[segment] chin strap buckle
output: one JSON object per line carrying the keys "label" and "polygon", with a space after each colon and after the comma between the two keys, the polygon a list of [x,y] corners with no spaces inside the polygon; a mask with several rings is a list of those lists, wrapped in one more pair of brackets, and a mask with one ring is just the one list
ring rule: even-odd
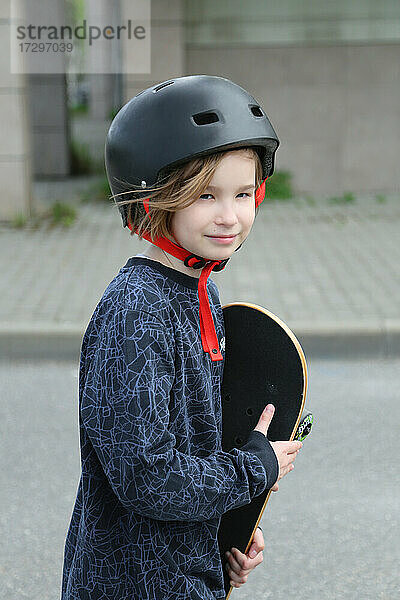
{"label": "chin strap buckle", "polygon": [[203,258],[193,254],[189,254],[184,260],[185,267],[186,266],[195,269],[200,269],[204,267],[207,263],[207,261]]}
{"label": "chin strap buckle", "polygon": [[229,260],[229,258],[226,259],[219,262],[221,263],[215,265],[212,270],[218,272],[222,270],[225,266]]}
{"label": "chin strap buckle", "polygon": [[[194,254],[190,254],[185,258],[183,262],[184,262],[185,266],[195,269],[203,269],[206,265],[216,261],[211,260],[207,260]],[[225,266],[229,259],[222,260],[215,264],[212,270],[215,271],[221,271]]]}

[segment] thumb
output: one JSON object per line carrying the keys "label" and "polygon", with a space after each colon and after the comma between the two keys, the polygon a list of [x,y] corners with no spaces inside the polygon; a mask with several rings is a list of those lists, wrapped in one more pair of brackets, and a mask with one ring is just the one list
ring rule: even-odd
{"label": "thumb", "polygon": [[268,404],[262,413],[256,426],[254,429],[261,432],[265,435],[267,435],[268,429],[273,417],[275,412],[275,408],[273,404]]}
{"label": "thumb", "polygon": [[249,554],[248,554],[250,558],[255,558],[258,553],[260,550],[257,545],[256,543],[253,543],[250,549]]}
{"label": "thumb", "polygon": [[261,552],[264,548],[264,543],[262,531],[257,529],[257,530],[250,548],[248,554],[249,558],[255,558],[259,552]]}

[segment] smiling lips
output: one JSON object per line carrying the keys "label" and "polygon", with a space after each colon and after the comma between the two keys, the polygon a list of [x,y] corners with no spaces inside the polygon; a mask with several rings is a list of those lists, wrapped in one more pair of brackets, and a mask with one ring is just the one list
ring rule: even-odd
{"label": "smiling lips", "polygon": [[233,234],[229,235],[221,235],[207,236],[205,237],[220,238],[231,238],[236,237],[237,234]]}
{"label": "smiling lips", "polygon": [[217,236],[205,236],[213,240],[217,243],[227,245],[232,243],[235,239],[237,235],[237,234],[229,236],[225,235]]}

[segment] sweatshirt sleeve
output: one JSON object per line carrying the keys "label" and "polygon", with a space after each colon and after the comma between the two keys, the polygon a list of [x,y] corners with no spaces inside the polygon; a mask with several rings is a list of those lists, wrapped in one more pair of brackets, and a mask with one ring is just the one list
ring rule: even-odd
{"label": "sweatshirt sleeve", "polygon": [[[99,342],[99,355],[90,368],[81,399],[81,419],[111,487],[125,508],[154,519],[203,521],[220,516],[229,510],[251,502],[252,498],[273,486],[278,476],[277,460],[271,445],[261,432],[252,432],[247,443],[239,450],[234,448],[229,452],[217,451],[205,458],[192,456],[176,451],[175,436],[169,430],[169,399],[175,376],[173,340],[160,320],[150,313],[125,309],[118,323],[114,323],[112,330],[122,330],[122,336],[115,344]],[[110,340],[119,338],[114,333]]]}

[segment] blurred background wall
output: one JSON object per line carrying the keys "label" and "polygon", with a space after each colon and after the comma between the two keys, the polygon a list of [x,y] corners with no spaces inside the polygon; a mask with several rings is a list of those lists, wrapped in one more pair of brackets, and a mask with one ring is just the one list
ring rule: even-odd
{"label": "blurred background wall", "polygon": [[30,96],[27,78],[23,75],[10,74],[10,54],[9,27],[11,18],[10,11],[10,2],[6,0],[0,0],[0,186],[2,197],[0,204],[0,219],[5,220],[11,219],[18,211],[30,215],[32,206],[32,191],[31,187],[32,173],[31,159],[32,127],[28,117],[28,107]]}
{"label": "blurred background wall", "polygon": [[309,0],[248,0],[244,2],[237,0],[190,0],[185,3],[186,73],[208,73],[224,75],[241,84],[259,98],[277,129],[281,142],[278,159],[279,168],[287,168],[293,173],[295,189],[314,193],[356,191],[389,191],[399,189],[398,162],[400,147],[400,3],[396,0],[378,2],[371,0],[337,0],[333,2]]}
{"label": "blurred background wall", "polygon": [[[335,2],[308,0],[216,0],[151,0],[151,73],[123,75],[123,66],[132,59],[127,46],[111,55],[99,52],[99,61],[112,61],[113,74],[51,75],[18,76],[9,74],[9,53],[6,36],[2,34],[1,90],[2,118],[0,182],[9,199],[0,203],[0,219],[10,218],[13,207],[29,205],[29,179],[65,177],[74,174],[75,155],[80,144],[86,144],[99,172],[103,169],[103,154],[105,135],[112,118],[121,105],[143,89],[159,81],[188,74],[210,74],[228,77],[252,92],[265,108],[281,140],[277,166],[293,174],[293,187],[297,193],[339,194],[345,191],[391,193],[399,190],[398,161],[400,144],[400,1],[339,0]],[[42,0],[60,5],[58,10],[75,11],[76,19],[86,18],[94,20],[97,13],[106,13],[110,22],[121,22],[126,12],[126,0]],[[9,21],[9,0],[0,0],[1,26],[4,32]],[[19,190],[9,185],[10,177],[18,182]]]}

